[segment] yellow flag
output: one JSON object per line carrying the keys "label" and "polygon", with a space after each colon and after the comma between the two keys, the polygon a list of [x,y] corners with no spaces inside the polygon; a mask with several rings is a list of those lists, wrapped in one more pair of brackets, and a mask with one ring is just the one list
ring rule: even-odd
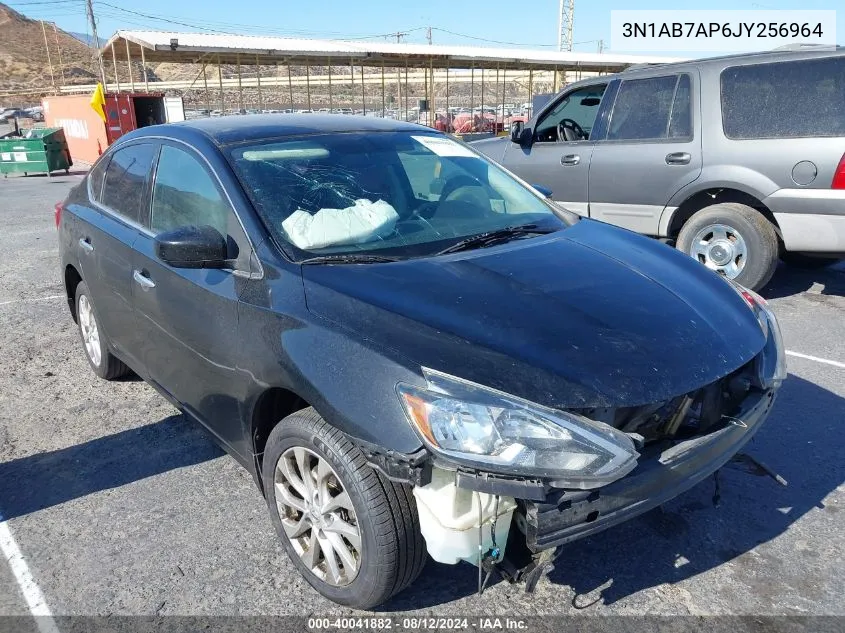
{"label": "yellow flag", "polygon": [[102,84],[98,82],[89,102],[91,106],[104,122],[106,121],[105,107],[105,96]]}

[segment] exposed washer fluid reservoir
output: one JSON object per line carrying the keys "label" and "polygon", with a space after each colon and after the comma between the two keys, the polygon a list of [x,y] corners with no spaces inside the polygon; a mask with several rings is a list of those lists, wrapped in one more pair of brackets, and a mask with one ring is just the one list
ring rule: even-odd
{"label": "exposed washer fluid reservoir", "polygon": [[[481,530],[482,552],[487,553],[493,546],[490,527],[496,508],[496,496],[458,488],[455,484],[455,473],[434,467],[432,473],[432,481],[424,487],[414,487],[413,492],[417,502],[421,531],[425,539],[428,552],[438,563],[455,564],[463,560],[477,565],[479,552],[479,503],[481,510]],[[500,496],[495,531],[497,546],[503,556],[516,503],[514,498]]]}

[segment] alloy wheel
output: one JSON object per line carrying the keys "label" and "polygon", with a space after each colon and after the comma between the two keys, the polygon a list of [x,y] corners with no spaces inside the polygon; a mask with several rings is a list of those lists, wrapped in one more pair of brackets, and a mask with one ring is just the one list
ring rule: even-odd
{"label": "alloy wheel", "polygon": [[83,294],[80,296],[78,304],[78,318],[83,341],[88,357],[95,366],[99,368],[102,358],[99,330],[93,308],[87,296]]}
{"label": "alloy wheel", "polygon": [[362,538],[355,511],[348,493],[334,470],[326,460],[305,447],[295,446],[284,451],[276,464],[274,479],[276,504],[284,531],[302,563],[317,577],[328,584],[339,587],[349,585],[358,574],[361,562]]}
{"label": "alloy wheel", "polygon": [[739,276],[745,267],[748,255],[746,242],[735,228],[722,224],[713,224],[703,228],[694,235],[690,248],[690,255],[709,268],[724,275],[730,279],[734,279]]}

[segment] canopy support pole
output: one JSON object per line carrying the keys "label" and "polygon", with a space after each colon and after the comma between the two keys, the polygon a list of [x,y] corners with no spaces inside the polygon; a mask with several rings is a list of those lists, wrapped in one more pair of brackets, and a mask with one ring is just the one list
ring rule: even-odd
{"label": "canopy support pole", "polygon": [[529,70],[528,93],[528,103],[530,104],[530,108],[533,116],[533,69]]}
{"label": "canopy support pole", "polygon": [[240,54],[236,54],[236,60],[237,64],[236,66],[237,70],[238,88],[238,115],[242,109],[243,111],[243,99],[242,80],[241,69]]}
{"label": "canopy support pole", "polygon": [[366,116],[366,100],[365,89],[364,72],[364,68],[363,63],[360,68],[361,70],[361,81],[362,99],[362,103],[363,115]]}
{"label": "canopy support pole", "polygon": [[311,102],[310,81],[310,61],[306,66],[306,77],[307,99],[307,108],[309,111],[312,110]]}
{"label": "canopy support pole", "polygon": [[142,69],[144,77],[145,92],[149,92],[148,76],[145,58],[145,50],[143,46],[140,46],[141,50]]}
{"label": "canopy support pole", "polygon": [[[502,111],[503,133],[505,130],[505,115],[506,93],[507,88],[506,79],[506,69],[503,69],[502,76],[502,91],[503,89],[502,97]],[[497,73],[498,75],[498,68]]]}
{"label": "canopy support pole", "polygon": [[218,54],[217,58],[218,72],[218,79],[220,95],[220,107],[221,115],[225,114],[224,100],[224,96],[222,78],[222,65],[220,60],[220,56]]}
{"label": "canopy support pole", "polygon": [[331,57],[327,58],[328,82],[328,94],[329,112],[332,113],[333,109],[333,95],[332,82]]}
{"label": "canopy support pole", "polygon": [[112,56],[113,60],[113,65],[115,76],[115,80],[118,94],[121,90],[120,81],[119,79],[117,66],[116,61],[116,55],[114,42],[111,47]]}
{"label": "canopy support pole", "polygon": [[259,62],[259,57],[256,53],[256,73],[258,93],[259,109],[263,110],[264,106],[263,99],[261,81],[261,74]]}
{"label": "canopy support pole", "polygon": [[204,90],[205,96],[206,108],[209,112],[209,116],[211,111],[210,104],[210,97],[207,78],[207,62],[204,62],[202,70],[203,76]]}
{"label": "canopy support pole", "polygon": [[450,119],[449,114],[449,78],[450,70],[448,65],[446,69],[445,82],[445,88],[446,92],[445,97],[446,114],[447,128],[449,124]]}
{"label": "canopy support pole", "polygon": [[[424,67],[424,90],[423,95],[426,105],[427,111],[426,122],[427,126],[431,127],[431,102],[429,92],[430,85],[429,78],[429,69],[426,67]],[[420,111],[420,115],[419,119],[420,123],[422,119],[422,111]]]}
{"label": "canopy support pole", "polygon": [[129,73],[129,77],[131,89],[134,93],[135,89],[135,85],[131,60],[130,54],[129,41],[124,39],[126,51],[127,62]]}
{"label": "canopy support pole", "polygon": [[470,132],[474,131],[474,67],[474,61],[471,64],[471,83],[470,106]]}
{"label": "canopy support pole", "polygon": [[287,70],[288,78],[289,94],[291,106],[291,110],[295,110],[294,104],[294,100],[292,84],[291,71],[289,60],[288,59]]}
{"label": "canopy support pole", "polygon": [[433,58],[430,58],[430,79],[431,83],[430,92],[430,96],[431,100],[429,106],[431,114],[430,121],[432,127],[435,127],[436,113],[435,83],[434,74],[433,62]]}
{"label": "canopy support pole", "polygon": [[480,99],[481,121],[481,130],[478,131],[483,131],[486,126],[486,120],[484,106],[484,99],[485,77],[485,69],[482,65],[481,72],[481,82]]}

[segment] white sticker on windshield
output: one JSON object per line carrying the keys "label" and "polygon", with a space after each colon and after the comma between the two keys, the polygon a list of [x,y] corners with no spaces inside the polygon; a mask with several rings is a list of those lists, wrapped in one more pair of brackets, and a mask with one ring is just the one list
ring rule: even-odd
{"label": "white sticker on windshield", "polygon": [[444,157],[478,157],[474,153],[467,148],[451,139],[446,137],[434,136],[413,136],[411,137],[439,156]]}

